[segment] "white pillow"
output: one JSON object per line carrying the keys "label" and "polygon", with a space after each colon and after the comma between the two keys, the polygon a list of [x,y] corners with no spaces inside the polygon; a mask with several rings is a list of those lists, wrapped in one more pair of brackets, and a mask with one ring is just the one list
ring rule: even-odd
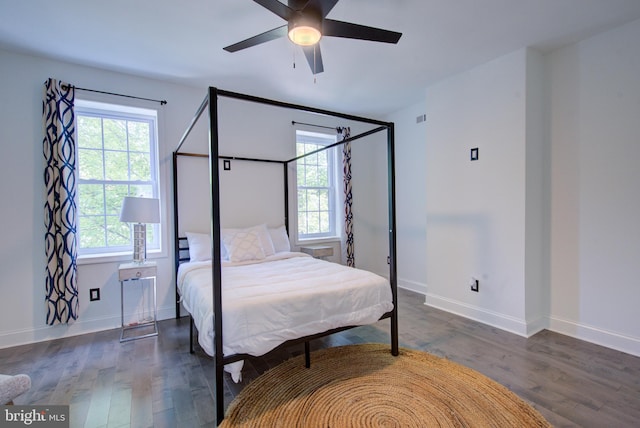
{"label": "white pillow", "polygon": [[186,232],[189,248],[190,261],[202,261],[211,260],[211,251],[212,245],[210,237],[208,234],[198,233]]}
{"label": "white pillow", "polygon": [[[204,261],[211,260],[211,253],[212,243],[209,234],[200,233],[186,232],[189,249],[190,261]],[[221,259],[227,260],[228,258],[227,252],[222,241],[221,242]]]}
{"label": "white pillow", "polygon": [[228,252],[230,262],[238,262],[254,260],[260,260],[265,258],[265,254],[263,249],[258,231],[254,229],[250,229],[246,230],[240,230],[236,232],[229,232],[223,233],[223,238],[224,244]]}
{"label": "white pillow", "polygon": [[275,254],[274,246],[266,224],[262,224],[246,228],[228,228],[222,229],[222,238],[224,242],[225,235],[229,236],[230,234],[234,234],[240,232],[244,232],[255,231],[259,238],[265,257]]}
{"label": "white pillow", "polygon": [[270,235],[273,246],[276,253],[281,252],[286,252],[290,251],[290,243],[285,226],[281,224],[281,226],[274,228],[269,228],[268,231]]}

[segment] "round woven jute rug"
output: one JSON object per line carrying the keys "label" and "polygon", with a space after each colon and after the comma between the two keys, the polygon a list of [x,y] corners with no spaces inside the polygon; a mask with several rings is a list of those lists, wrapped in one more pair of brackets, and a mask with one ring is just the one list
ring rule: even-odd
{"label": "round woven jute rug", "polygon": [[304,356],[295,357],[266,372],[244,388],[231,404],[221,427],[333,427],[512,427],[550,427],[547,421],[534,409],[505,387],[469,368],[424,352],[401,348],[398,357],[391,356],[389,345],[365,344],[329,348],[312,353],[310,370],[304,367]]}

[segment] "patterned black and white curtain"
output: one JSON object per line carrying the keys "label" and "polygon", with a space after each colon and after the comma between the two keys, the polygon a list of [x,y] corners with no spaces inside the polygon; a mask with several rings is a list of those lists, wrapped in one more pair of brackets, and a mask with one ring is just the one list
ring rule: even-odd
{"label": "patterned black and white curtain", "polygon": [[74,87],[51,78],[45,82],[43,104],[43,151],[45,163],[44,170],[44,177],[46,196],[44,207],[45,220],[46,284],[47,325],[51,325],[74,322],[78,316],[77,260],[76,159],[76,148],[74,140]]}
{"label": "patterned black and white curtain", "polygon": [[[343,175],[344,211],[344,228],[342,240],[342,262],[348,266],[355,267],[354,239],[353,230],[353,222],[352,205],[353,201],[351,177],[351,143],[348,142],[342,145]],[[342,141],[350,137],[350,127],[338,127],[337,132]]]}

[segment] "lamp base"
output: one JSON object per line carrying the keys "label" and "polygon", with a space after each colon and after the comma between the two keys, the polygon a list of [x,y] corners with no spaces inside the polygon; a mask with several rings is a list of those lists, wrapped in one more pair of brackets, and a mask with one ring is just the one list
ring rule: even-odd
{"label": "lamp base", "polygon": [[146,224],[137,223],[134,224],[133,237],[133,261],[140,264],[144,263],[146,259]]}

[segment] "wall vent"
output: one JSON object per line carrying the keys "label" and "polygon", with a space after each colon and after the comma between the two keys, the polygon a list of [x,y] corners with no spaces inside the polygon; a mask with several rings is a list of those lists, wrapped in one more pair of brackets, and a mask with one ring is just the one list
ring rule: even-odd
{"label": "wall vent", "polygon": [[426,121],[426,114],[423,114],[416,117],[416,123],[420,123]]}

